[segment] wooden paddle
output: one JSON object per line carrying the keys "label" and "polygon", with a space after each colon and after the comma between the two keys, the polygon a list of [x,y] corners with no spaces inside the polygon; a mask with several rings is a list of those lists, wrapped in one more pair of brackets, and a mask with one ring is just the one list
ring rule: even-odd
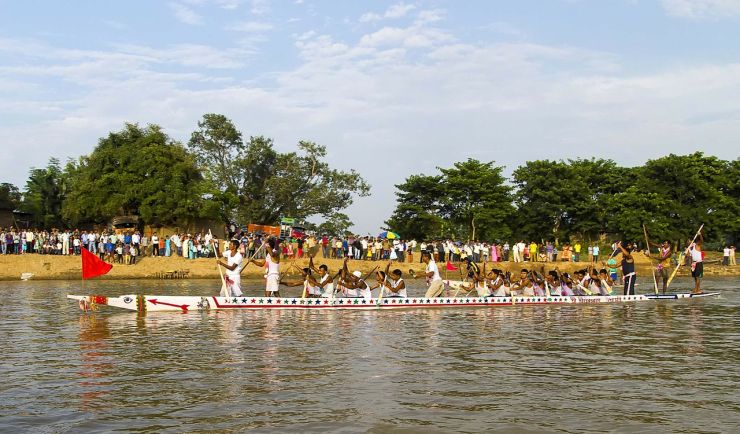
{"label": "wooden paddle", "polygon": [[[642,224],[646,243],[647,254],[649,258],[650,250],[650,246],[645,224]],[[651,273],[653,278],[654,284],[654,293],[658,295],[658,287],[654,269],[652,269],[652,263],[651,265]]]}
{"label": "wooden paddle", "polygon": [[387,273],[386,273],[382,284],[380,290],[379,295],[377,301],[377,306],[380,306],[382,301],[384,291],[385,287],[385,284],[387,280]]}
{"label": "wooden paddle", "polygon": [[666,288],[668,288],[673,279],[677,273],[679,269],[683,263],[683,258],[689,253],[691,245],[695,242],[696,238],[700,235],[701,231],[703,228],[704,224],[702,224],[692,240],[687,247],[683,253],[679,256],[679,260],[677,265],[666,284]]}
{"label": "wooden paddle", "polygon": [[221,264],[220,264],[217,246],[214,245],[214,239],[211,231],[209,228],[209,234],[211,237],[211,245],[214,249],[215,258],[217,263],[217,267],[219,271],[220,277],[222,284],[220,294],[226,297],[230,297],[230,292],[225,280]]}
{"label": "wooden paddle", "polygon": [[241,274],[244,270],[251,262],[256,256],[267,244],[267,242],[264,242],[255,252],[247,261],[247,262],[244,267],[240,270],[240,272]]}

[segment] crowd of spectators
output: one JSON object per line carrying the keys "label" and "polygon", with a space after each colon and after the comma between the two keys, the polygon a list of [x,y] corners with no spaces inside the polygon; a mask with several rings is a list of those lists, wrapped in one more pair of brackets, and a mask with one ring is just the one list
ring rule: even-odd
{"label": "crowd of spectators", "polygon": [[[407,262],[420,260],[420,251],[429,251],[437,262],[459,262],[469,257],[473,262],[596,262],[610,256],[616,246],[610,246],[607,252],[599,244],[591,243],[584,246],[579,242],[565,243],[559,246],[550,241],[542,243],[520,241],[515,243],[503,242],[492,243],[475,241],[463,242],[451,240],[422,241],[363,236],[349,236],[345,237],[308,235],[300,238],[270,238],[270,246],[275,249],[287,260],[320,255],[325,258],[338,259],[349,258],[357,260]],[[163,237],[154,232],[148,237],[136,229],[95,231],[75,230],[36,230],[5,228],[0,230],[0,254],[80,255],[82,246],[107,262],[121,264],[136,264],[138,258],[145,256],[177,256],[191,259],[211,257],[215,255],[212,241],[219,242],[208,233],[177,233]],[[262,235],[242,232],[231,235],[240,241],[242,253],[250,257],[263,258],[265,253],[259,248],[268,237]],[[726,246],[723,261],[726,265],[734,262],[734,246]]]}

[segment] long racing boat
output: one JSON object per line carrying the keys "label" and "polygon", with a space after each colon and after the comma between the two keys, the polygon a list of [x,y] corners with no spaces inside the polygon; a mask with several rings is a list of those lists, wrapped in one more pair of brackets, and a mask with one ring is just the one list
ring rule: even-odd
{"label": "long racing boat", "polygon": [[265,309],[275,309],[290,310],[301,309],[320,310],[324,309],[337,310],[384,310],[434,308],[467,308],[500,307],[523,305],[556,305],[647,302],[662,300],[677,300],[718,296],[718,292],[694,294],[690,293],[598,296],[550,296],[478,297],[444,297],[428,298],[422,297],[344,298],[261,297],[242,296],[238,297],[204,296],[134,295],[126,295],[111,297],[100,295],[67,295],[68,299],[76,300],[84,311],[95,310],[100,306],[109,306],[143,313],[151,311],[177,311],[181,312],[214,310]]}

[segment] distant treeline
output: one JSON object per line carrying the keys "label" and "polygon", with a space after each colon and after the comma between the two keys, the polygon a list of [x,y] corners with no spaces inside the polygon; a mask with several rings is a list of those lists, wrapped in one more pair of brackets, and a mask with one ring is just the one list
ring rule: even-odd
{"label": "distant treeline", "polygon": [[324,218],[323,231],[345,231],[352,223],[341,211],[353,202],[353,195],[368,196],[370,187],[359,174],[352,170],[346,172],[332,168],[325,162],[326,150],[324,146],[308,141],[299,141],[296,151],[282,153],[275,150],[271,139],[259,136],[244,141],[241,134],[226,116],[206,113],[186,145],[171,139],[156,125],[125,124],[123,129],[101,138],[91,154],[67,161],[63,167],[57,159],[51,158],[46,168],[33,168],[23,190],[9,183],[0,184],[0,210],[20,210],[28,216],[30,227],[39,229],[66,228],[107,224],[113,217],[121,215],[137,215],[142,224],[187,226],[197,219],[208,218],[226,222],[275,224],[284,216],[299,219],[318,215]]}
{"label": "distant treeline", "polygon": [[397,207],[386,223],[388,229],[397,232],[407,238],[426,239],[476,239],[489,241],[520,240],[535,241],[550,240],[567,241],[572,239],[597,240],[603,235],[644,241],[642,224],[646,226],[652,240],[684,241],[694,235],[701,224],[705,224],[705,235],[713,244],[734,243],[740,231],[740,162],[724,160],[698,152],[690,155],[671,155],[648,161],[642,166],[629,168],[619,166],[611,160],[597,159],[582,159],[561,161],[542,160],[530,161],[515,169],[509,181],[502,176],[502,167],[472,159],[456,163],[450,168],[439,168],[439,173],[431,175],[413,175],[397,186]]}

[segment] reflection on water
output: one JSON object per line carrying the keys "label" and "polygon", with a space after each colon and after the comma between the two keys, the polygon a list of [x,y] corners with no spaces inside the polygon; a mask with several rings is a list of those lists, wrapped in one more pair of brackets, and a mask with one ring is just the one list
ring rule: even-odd
{"label": "reflection on water", "polygon": [[[720,299],[611,305],[521,306],[498,308],[397,311],[258,311],[164,312],[145,315],[107,310],[85,315],[64,298],[67,293],[92,292],[113,295],[139,292],[140,282],[97,282],[80,292],[77,282],[15,282],[2,284],[0,334],[6,350],[0,359],[4,380],[0,385],[0,427],[11,432],[44,426],[48,431],[113,430],[119,429],[180,432],[197,430],[419,432],[548,431],[738,431],[740,401],[738,394],[738,310],[740,295],[733,280],[707,280],[706,286],[724,290]],[[208,295],[212,281],[147,282],[147,293]]]}

